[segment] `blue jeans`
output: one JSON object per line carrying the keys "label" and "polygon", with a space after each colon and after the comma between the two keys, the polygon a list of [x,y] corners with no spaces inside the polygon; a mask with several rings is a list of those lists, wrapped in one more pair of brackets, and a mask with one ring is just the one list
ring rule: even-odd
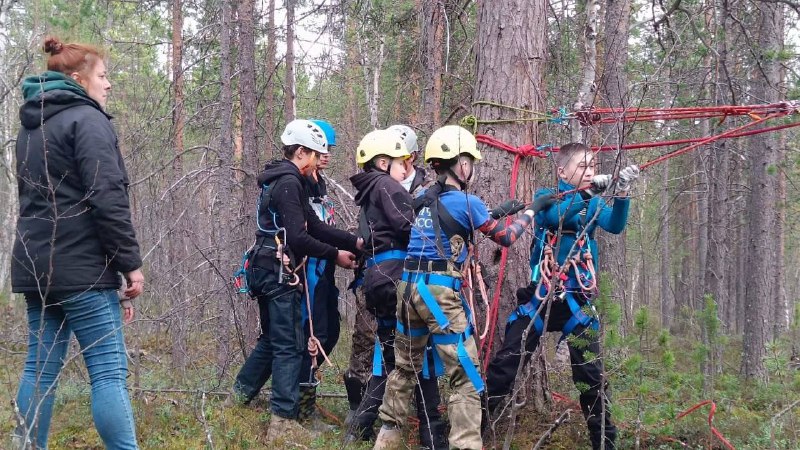
{"label": "blue jeans", "polygon": [[257,275],[259,279],[260,293],[257,297],[261,327],[261,334],[255,347],[248,357],[237,375],[234,387],[234,392],[248,402],[256,396],[268,379],[272,377],[271,412],[285,418],[293,419],[297,418],[299,399],[299,380],[301,360],[306,349],[306,342],[301,323],[301,293],[294,287],[284,284],[279,284],[277,274],[272,271],[263,271]]}
{"label": "blue jeans", "polygon": [[65,361],[71,335],[75,333],[90,378],[92,403],[92,414],[96,428],[107,449],[138,449],[132,409],[126,386],[127,363],[118,293],[113,290],[92,290],[78,293],[51,295],[44,301],[38,294],[26,294],[29,335],[28,353],[17,396],[17,402],[28,430],[16,430],[19,436],[24,432],[37,448],[46,448],[58,378]]}

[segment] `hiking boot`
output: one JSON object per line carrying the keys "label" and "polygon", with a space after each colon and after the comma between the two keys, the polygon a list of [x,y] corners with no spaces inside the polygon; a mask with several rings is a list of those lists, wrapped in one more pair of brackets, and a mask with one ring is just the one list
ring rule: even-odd
{"label": "hiking boot", "polygon": [[396,450],[402,447],[402,434],[399,428],[383,425],[381,428],[374,445],[373,450]]}
{"label": "hiking boot", "polygon": [[296,420],[286,418],[273,414],[270,421],[269,427],[267,432],[266,443],[271,448],[279,448],[288,446],[313,439],[319,437],[319,433],[306,429]]}

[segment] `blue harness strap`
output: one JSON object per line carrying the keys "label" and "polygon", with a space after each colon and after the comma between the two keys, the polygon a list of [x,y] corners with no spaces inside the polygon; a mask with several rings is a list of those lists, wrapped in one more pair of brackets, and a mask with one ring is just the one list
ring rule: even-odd
{"label": "blue harness strap", "polygon": [[478,394],[483,393],[485,386],[480,374],[468,354],[464,345],[464,339],[460,333],[459,337],[457,351],[458,358],[468,377],[473,384]]}
{"label": "blue harness strap", "polygon": [[443,330],[449,326],[449,321],[425,283],[423,278],[420,278],[416,284],[418,292],[439,326]]}
{"label": "blue harness strap", "polygon": [[397,321],[396,328],[397,332],[410,337],[421,337],[430,333],[427,327],[413,328],[406,328],[401,322]]}
{"label": "blue harness strap", "polygon": [[[426,350],[431,352],[431,355],[434,362],[434,375],[439,376],[444,375],[444,367],[435,345],[457,345],[457,356],[462,367],[478,393],[482,393],[485,388],[485,384],[481,377],[479,372],[469,355],[464,344],[465,339],[466,339],[474,334],[474,328],[470,325],[463,333],[431,334],[431,341],[433,345]],[[430,372],[427,355],[423,361],[423,376],[430,379]]]}
{"label": "blue harness strap", "polygon": [[[423,359],[422,374],[425,379],[430,379],[434,377],[439,377],[445,375],[445,369],[444,364],[435,347],[436,346],[430,340],[424,352]],[[433,372],[431,373],[429,360],[433,360]]]}
{"label": "blue harness strap", "polygon": [[449,326],[449,321],[439,305],[435,297],[428,288],[428,285],[435,285],[459,291],[461,286],[461,279],[445,275],[435,274],[431,274],[423,272],[413,272],[403,271],[402,280],[408,283],[415,283],[419,294],[426,306],[434,317],[440,328],[444,330]]}
{"label": "blue harness strap", "polygon": [[366,259],[366,268],[370,268],[385,261],[392,260],[404,260],[406,256],[406,252],[402,250],[394,249],[392,250],[388,250],[377,254],[370,258]]}
{"label": "blue harness strap", "polygon": [[[485,386],[478,370],[470,358],[463,341],[474,334],[473,325],[468,325],[465,331],[461,333],[431,334],[429,343],[423,356],[422,373],[425,378],[444,375],[445,370],[443,362],[436,349],[436,345],[456,345],[458,359],[468,377],[473,384],[478,393],[484,392]],[[402,280],[408,283],[414,283],[421,298],[441,329],[446,330],[451,324],[428,287],[432,285],[448,288],[458,292],[461,287],[461,279],[447,275],[432,273],[403,271]],[[428,329],[406,329],[398,323],[398,329],[402,334],[417,333],[421,336],[428,332]],[[462,296],[462,305],[468,320],[471,313]],[[431,372],[429,359],[433,361],[434,368]]]}
{"label": "blue harness strap", "polygon": [[[599,330],[599,323],[596,318],[586,314],[576,300],[573,292],[567,292],[566,301],[570,309],[572,316],[567,322],[563,328],[561,341],[574,331],[574,330],[579,324],[585,327],[589,327],[595,330]],[[587,305],[593,308],[590,303],[587,302]]]}
{"label": "blue harness strap", "polygon": [[[327,261],[311,257],[307,259],[306,274],[308,287],[307,287],[309,295],[312,313],[314,308],[315,298],[315,291],[320,279],[320,274],[324,272]],[[307,307],[301,307],[301,313],[302,323],[305,324],[308,320],[309,311]]]}
{"label": "blue harness strap", "polygon": [[[385,371],[383,369],[383,353],[379,337],[376,335],[373,357],[373,363],[372,374],[375,376],[381,376],[385,375]],[[396,324],[400,329],[400,323],[394,318],[376,318],[377,328],[382,329],[395,329]]]}
{"label": "blue harness strap", "polygon": [[376,335],[374,350],[373,355],[373,365],[372,376],[384,376],[383,365],[383,357],[379,339]]}
{"label": "blue harness strap", "polygon": [[542,318],[536,313],[541,303],[541,302],[534,297],[530,301],[516,308],[508,318],[507,325],[512,323],[521,317],[526,316],[530,317],[534,324],[534,331],[540,336],[542,336],[544,331],[544,324]]}

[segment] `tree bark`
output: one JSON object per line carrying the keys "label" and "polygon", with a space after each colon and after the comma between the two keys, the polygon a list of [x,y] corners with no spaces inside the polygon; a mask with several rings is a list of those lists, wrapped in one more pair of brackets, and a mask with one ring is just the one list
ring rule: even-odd
{"label": "tree bark", "polygon": [[[586,22],[584,28],[584,58],[582,74],[582,79],[577,98],[573,106],[573,111],[579,111],[584,109],[593,105],[597,86],[595,82],[597,71],[597,41],[598,19],[598,4],[597,0],[588,0],[586,3]],[[578,121],[571,121],[572,142],[584,142],[584,126]]]}
{"label": "tree bark", "polygon": [[258,152],[257,134],[256,99],[257,98],[255,76],[255,0],[240,0],[238,14],[238,51],[239,99],[242,129],[242,171],[249,176],[245,179],[244,200],[246,219],[246,223],[255,223],[251,213],[255,208],[255,190],[256,184],[252,176],[257,174],[260,160]]}
{"label": "tree bark", "polygon": [[[599,89],[600,95],[609,107],[628,107],[628,84],[625,69],[628,57],[629,24],[631,9],[630,0],[608,0],[605,21],[605,28],[603,62],[604,67]],[[632,306],[628,302],[624,286],[626,259],[626,252],[623,236],[616,236],[601,232],[598,236],[599,271],[605,273],[610,279],[612,290],[611,297],[619,300],[623,308],[623,328],[630,326]],[[603,132],[607,145],[622,146],[625,136],[625,122],[620,122],[603,127]],[[602,169],[604,173],[616,173],[622,165],[624,156],[622,152],[601,152],[599,156]]]}
{"label": "tree bark", "polygon": [[[707,234],[706,259],[701,269],[705,271],[702,294],[711,294],[719,306],[718,315],[726,315],[732,307],[730,298],[727,294],[727,281],[725,277],[728,270],[727,262],[729,253],[727,231],[731,229],[727,219],[729,184],[728,186],[729,158],[725,140],[714,143],[709,153],[707,178],[708,182],[707,223],[705,230]],[[731,101],[726,94],[728,90],[723,77],[723,66],[728,64],[728,50],[729,46],[728,25],[730,21],[727,1],[722,1],[721,9],[717,15],[717,58],[714,70],[714,96],[716,105],[725,105]]]}
{"label": "tree bark", "polygon": [[277,72],[276,55],[277,48],[275,22],[275,0],[269,0],[267,8],[267,42],[265,59],[268,72],[265,87],[265,109],[266,113],[264,118],[266,151],[265,156],[269,159],[273,158],[279,150],[275,140],[276,131],[275,108],[275,80]]}
{"label": "tree bark", "polygon": [[[742,372],[746,378],[763,379],[766,375],[764,361],[766,342],[772,329],[768,326],[770,306],[774,305],[774,290],[772,285],[775,281],[773,269],[777,237],[775,233],[777,178],[775,174],[777,167],[777,138],[772,134],[767,133],[752,138],[750,142],[750,193],[748,204],[748,266],[754,270],[747,270]],[[778,57],[782,48],[783,34],[778,31],[783,29],[783,5],[761,2],[755,5],[759,13],[758,24],[758,45],[755,49],[757,65],[751,87],[753,99],[758,102],[773,103],[779,101],[780,65]]]}
{"label": "tree bark", "polygon": [[[523,1],[499,0],[478,3],[478,34],[476,50],[476,84],[473,99],[538,111],[543,110],[545,93],[543,79],[546,50],[546,2],[542,0]],[[472,190],[478,193],[489,203],[497,203],[510,197],[508,178],[500,175],[510,173],[514,156],[495,148],[481,146],[483,161],[479,166]],[[524,114],[481,103],[474,111],[479,120],[505,118],[512,122],[486,126],[479,123],[478,132],[491,135],[511,145],[533,144],[537,143],[537,127],[534,121],[512,121],[526,118]],[[508,250],[508,263],[502,286],[501,303],[497,323],[502,324],[515,303],[515,289],[529,284],[530,276],[527,262],[530,256],[530,236],[524,236]],[[530,158],[521,160],[516,187],[516,198],[530,202],[537,184],[534,175],[537,160]],[[480,260],[489,273],[485,279],[497,279],[496,246],[487,242],[479,248]],[[499,341],[503,326],[499,324],[494,330],[494,343]],[[535,395],[543,395],[541,388]],[[491,358],[487,353],[482,358]],[[496,284],[492,290],[500,289]],[[534,373],[542,373],[538,368]]]}
{"label": "tree bark", "polygon": [[445,2],[433,0],[423,0],[422,5],[422,43],[421,62],[424,69],[423,75],[421,128],[428,133],[441,126],[442,84],[443,66],[443,54],[444,44],[443,39],[445,26],[444,22]]}
{"label": "tree bark", "polygon": [[286,9],[287,7],[286,18],[287,22],[286,29],[286,49],[285,64],[286,68],[285,72],[284,109],[284,114],[285,122],[288,123],[295,119],[297,113],[296,106],[295,66],[294,45],[295,34],[294,32],[295,10],[296,0],[286,0]]}
{"label": "tree bark", "polygon": [[[172,98],[172,142],[174,157],[172,164],[173,172],[173,183],[177,182],[182,178],[183,172],[182,155],[184,148],[184,128],[185,124],[184,105],[183,39],[182,28],[183,23],[182,0],[172,0],[171,6],[172,32],[171,64],[173,97]],[[186,370],[187,360],[185,341],[186,326],[183,320],[171,320],[170,330],[172,366],[179,376]],[[183,259],[185,254],[183,228],[187,222],[185,216],[176,221],[167,244],[168,259],[173,264]],[[185,295],[184,283],[178,281],[171,293],[172,304],[176,310],[181,309]],[[172,205],[182,204],[177,189],[171,189],[170,196]]]}
{"label": "tree bark", "polygon": [[[216,242],[228,240],[231,230],[233,213],[235,209],[233,205],[235,201],[234,174],[228,171],[233,165],[233,110],[232,65],[232,14],[230,0],[222,0],[221,5],[220,40],[220,123],[218,161],[221,173],[217,187],[217,194],[222,200],[223,220],[218,221],[215,228]],[[223,300],[217,303],[217,310],[219,329],[229,329],[233,318],[234,328],[239,329],[236,319],[235,305],[227,305]],[[227,339],[220,339],[217,349],[217,358],[218,370],[225,372],[231,350]],[[218,254],[219,261],[232,261],[233,252],[226,248],[221,248]]]}

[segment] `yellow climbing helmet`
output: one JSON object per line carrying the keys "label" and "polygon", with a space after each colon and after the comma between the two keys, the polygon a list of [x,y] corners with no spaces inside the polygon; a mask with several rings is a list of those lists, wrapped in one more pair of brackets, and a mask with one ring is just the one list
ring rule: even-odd
{"label": "yellow climbing helmet", "polygon": [[360,142],[356,150],[356,163],[361,169],[368,162],[377,156],[382,155],[392,158],[399,158],[408,159],[410,155],[402,137],[397,132],[386,130],[375,130],[365,135]]}
{"label": "yellow climbing helmet", "polygon": [[471,155],[476,161],[483,159],[477,148],[477,142],[474,136],[466,129],[456,125],[448,125],[435,130],[428,139],[425,149],[424,163],[428,163],[433,159],[450,160],[462,155]]}

